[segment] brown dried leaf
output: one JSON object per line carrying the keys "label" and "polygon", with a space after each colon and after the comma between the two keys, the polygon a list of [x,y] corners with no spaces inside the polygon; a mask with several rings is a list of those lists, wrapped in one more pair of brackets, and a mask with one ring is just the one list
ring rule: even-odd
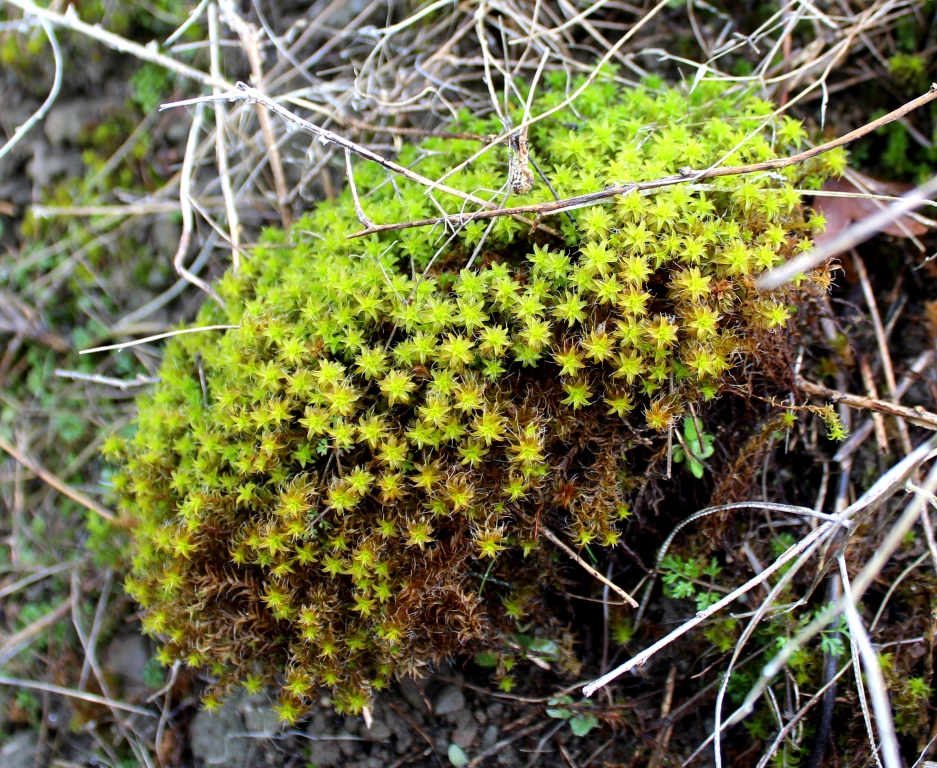
{"label": "brown dried leaf", "polygon": [[[881,206],[887,206],[888,202],[856,197],[832,197],[816,196],[814,203],[814,209],[826,217],[827,226],[825,231],[815,239],[818,244],[839,234],[855,222],[877,213]],[[881,232],[898,237],[920,236],[928,231],[928,226],[906,214],[883,228]],[[898,196],[913,188],[910,184],[883,182],[869,178],[866,186],[880,194]],[[827,180],[821,188],[825,191],[855,194],[864,194],[857,186],[845,178]]]}

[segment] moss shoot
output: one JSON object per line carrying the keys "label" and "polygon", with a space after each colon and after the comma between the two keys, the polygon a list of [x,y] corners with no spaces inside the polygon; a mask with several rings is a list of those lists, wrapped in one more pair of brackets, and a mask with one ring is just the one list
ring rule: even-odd
{"label": "moss shoot", "polygon": [[[141,399],[133,437],[108,440],[107,451],[122,467],[114,480],[123,516],[133,532],[132,572],[125,587],[144,610],[144,629],[162,642],[161,659],[207,668],[216,679],[204,702],[215,706],[235,685],[279,687],[278,713],[287,721],[302,716],[318,686],[330,687],[340,708],[358,712],[394,676],[466,652],[494,652],[504,686],[510,687],[510,638],[522,622],[555,639],[564,633],[546,601],[558,584],[557,557],[541,531],[548,525],[581,547],[611,547],[618,541],[630,498],[621,477],[646,472],[629,454],[636,444],[660,445],[675,422],[743,376],[768,368],[765,358],[786,336],[793,294],[756,292],[754,277],[811,244],[799,193],[844,167],[841,152],[784,171],[672,186],[643,195],[634,193],[545,221],[561,239],[508,217],[470,223],[454,234],[441,226],[348,239],[360,226],[349,194],[314,210],[289,231],[269,231],[238,273],[229,272],[216,287],[226,306],[205,304],[196,324],[230,324],[234,330],[179,335],[167,345],[158,385]],[[609,77],[590,85],[574,105],[530,127],[531,155],[561,198],[676,172],[681,168],[763,161],[795,152],[806,138],[802,126],[748,93],[725,94],[724,84],[699,84],[691,93],[656,82],[623,90]],[[379,224],[437,215],[424,189],[365,162],[354,174],[365,213]],[[435,179],[479,149],[476,142],[435,138],[402,150],[397,161]],[[508,159],[503,148],[495,148],[446,183],[501,203]],[[535,103],[534,115],[562,101],[571,85],[558,73]],[[553,190],[538,176],[525,202],[553,201]],[[500,126],[464,115],[460,129],[490,135]]]}

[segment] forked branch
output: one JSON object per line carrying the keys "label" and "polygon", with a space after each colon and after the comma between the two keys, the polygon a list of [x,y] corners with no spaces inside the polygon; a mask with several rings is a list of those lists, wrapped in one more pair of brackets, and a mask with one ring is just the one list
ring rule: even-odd
{"label": "forked branch", "polygon": [[[808,160],[859,139],[881,127],[902,118],[911,112],[937,99],[937,84],[933,84],[927,93],[911,101],[899,108],[845,135],[794,155],[762,162],[736,166],[713,167],[703,170],[681,169],[680,173],[642,182],[624,182],[599,191],[549,202],[452,215],[447,219],[449,223],[462,225],[471,221],[484,220],[505,216],[513,216],[533,214],[539,217],[557,214],[605,202],[623,195],[686,183],[693,183],[713,178],[758,173],[780,170]],[[350,237],[359,237],[381,232],[436,225],[441,222],[442,218],[428,218],[420,220],[373,226],[354,233]]]}

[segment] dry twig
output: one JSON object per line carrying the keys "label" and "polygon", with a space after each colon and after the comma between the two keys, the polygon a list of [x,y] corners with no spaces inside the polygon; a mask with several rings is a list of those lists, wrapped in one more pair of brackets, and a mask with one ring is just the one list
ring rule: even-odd
{"label": "dry twig", "polygon": [[61,479],[21,452],[0,435],[0,448],[56,490],[106,520],[112,522],[116,520],[115,516],[110,512],[81,492],[64,483]]}
{"label": "dry twig", "polygon": [[852,394],[836,390],[808,381],[802,377],[798,377],[796,382],[799,389],[809,394],[826,398],[835,403],[840,403],[858,410],[870,410],[892,416],[898,417],[910,423],[933,430],[937,430],[937,415],[926,410],[920,406],[908,407],[877,399]]}
{"label": "dry twig", "polygon": [[638,603],[626,591],[616,585],[587,563],[570,547],[546,526],[540,526],[540,529],[547,538],[554,544],[562,549],[563,551],[592,576],[614,591],[626,601],[631,607],[638,608]]}
{"label": "dry twig", "polygon": [[[784,169],[850,143],[876,130],[937,99],[937,84],[927,93],[870,123],[831,141],[788,157],[740,166],[712,167],[704,170],[682,169],[680,173],[644,182],[624,182],[599,191],[556,201],[447,216],[446,221],[463,225],[471,221],[507,216],[534,214],[539,217],[558,214],[605,202],[619,196],[687,183],[695,183],[712,178],[741,175]],[[374,226],[354,233],[349,237],[359,237],[379,232],[437,225],[442,218],[428,218],[422,220]],[[794,263],[796,259],[762,277],[759,286],[765,289],[778,286],[788,278],[776,283],[774,275]],[[937,190],[936,183],[933,189],[923,187],[911,207],[916,207]],[[799,266],[790,276],[807,271],[835,253],[829,253],[809,266]],[[885,210],[892,211],[899,205],[908,206],[907,195],[900,203]],[[903,209],[886,220],[893,220],[908,211]],[[835,252],[840,253],[852,245],[846,245]],[[869,218],[854,226],[860,226],[873,219]]]}

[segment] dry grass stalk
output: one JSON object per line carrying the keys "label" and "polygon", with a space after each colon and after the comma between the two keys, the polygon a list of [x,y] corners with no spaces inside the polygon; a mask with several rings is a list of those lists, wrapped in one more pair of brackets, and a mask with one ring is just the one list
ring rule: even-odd
{"label": "dry grass stalk", "polygon": [[36,475],[53,488],[82,506],[107,520],[112,522],[116,520],[114,515],[80,491],[69,486],[54,474],[43,467],[28,457],[5,439],[0,436],[0,448],[9,455]]}
{"label": "dry grass stalk", "polygon": [[4,676],[0,676],[0,684],[21,689],[43,691],[104,706],[148,717],[154,716],[152,712],[143,708],[112,700],[102,696],[74,690],[64,687],[47,683]]}
{"label": "dry grass stalk", "polygon": [[[757,586],[797,556],[797,561],[785,572],[769,597],[763,601],[735,649],[734,658],[738,657],[746,638],[751,636],[756,624],[766,613],[781,587],[797,573],[820,546],[845,523],[852,530],[902,488],[922,464],[934,458],[937,447],[937,437],[924,443],[880,478],[867,493],[836,516],[837,523],[826,522],[800,539],[760,574],[674,630],[666,636],[622,665],[584,687],[583,694],[589,696],[621,675],[646,662],[652,656],[707,618]],[[720,732],[749,714],[769,683],[783,668],[792,653],[846,608],[846,597],[829,606],[778,653],[765,668],[758,683],[748,694],[744,703],[725,721],[721,722],[721,706],[717,703],[716,713],[717,717],[716,728],[711,738],[717,740],[716,759],[721,760],[718,742]],[[859,600],[920,514],[925,502],[923,494],[917,494],[853,584],[850,602]],[[923,489],[932,494],[937,487],[937,466],[934,466]],[[720,700],[725,690],[725,681],[720,691]]]}
{"label": "dry grass stalk", "polygon": [[549,540],[561,549],[579,565],[591,575],[622,597],[627,603],[633,607],[638,608],[638,603],[628,593],[597,571],[584,560],[551,530],[545,526],[541,526],[540,529]]}
{"label": "dry grass stalk", "polygon": [[838,236],[827,241],[821,245],[790,260],[783,265],[772,270],[758,280],[758,287],[764,290],[772,290],[791,280],[799,274],[808,272],[832,258],[855,247],[925,203],[937,193],[937,178],[936,176],[903,196],[900,200],[877,214],[854,224]]}

